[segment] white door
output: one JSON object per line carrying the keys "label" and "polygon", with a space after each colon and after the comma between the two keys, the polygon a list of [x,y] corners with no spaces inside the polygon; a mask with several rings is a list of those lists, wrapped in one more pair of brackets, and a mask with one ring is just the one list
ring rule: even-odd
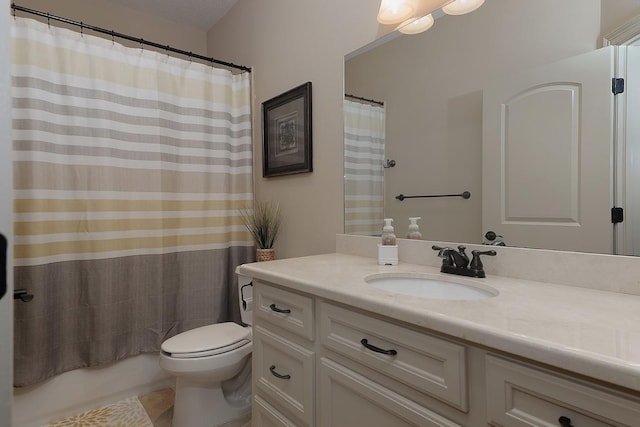
{"label": "white door", "polygon": [[[12,217],[12,183],[10,103],[10,62],[3,59],[0,63],[0,185],[0,231],[11,243]],[[8,255],[6,269],[8,274],[6,291],[0,300],[0,426],[11,426],[12,377],[13,319],[13,308],[11,272],[11,257]],[[0,26],[0,58],[10,58],[9,49],[10,34],[9,17],[9,1],[2,1],[0,8],[0,20],[4,24]],[[5,274],[1,270],[0,274]]]}
{"label": "white door", "polygon": [[611,220],[612,194],[613,95],[611,90],[614,65],[614,47],[607,47],[562,61],[498,79],[487,87],[483,94],[483,233],[491,230],[503,236],[507,246],[514,246],[603,253],[611,253],[613,236]]}

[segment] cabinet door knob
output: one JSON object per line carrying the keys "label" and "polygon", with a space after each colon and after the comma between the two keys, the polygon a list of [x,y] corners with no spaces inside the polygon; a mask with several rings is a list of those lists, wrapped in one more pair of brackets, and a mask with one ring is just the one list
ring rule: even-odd
{"label": "cabinet door knob", "polygon": [[291,313],[291,310],[289,309],[282,309],[278,308],[275,304],[271,304],[270,307],[271,310],[278,313],[282,313],[287,314]]}
{"label": "cabinet door knob", "polygon": [[366,348],[372,351],[383,354],[390,355],[397,355],[397,351],[394,349],[385,350],[378,347],[372,345],[368,343],[368,340],[363,338],[360,343]]}
{"label": "cabinet door knob", "polygon": [[558,419],[558,423],[559,421],[561,427],[573,427],[573,425],[571,423],[571,419],[567,417],[563,416],[562,416]]}
{"label": "cabinet door knob", "polygon": [[275,365],[271,365],[269,369],[272,375],[278,378],[287,380],[291,378],[291,375],[287,374],[286,375],[280,374],[279,373],[275,371],[276,367]]}

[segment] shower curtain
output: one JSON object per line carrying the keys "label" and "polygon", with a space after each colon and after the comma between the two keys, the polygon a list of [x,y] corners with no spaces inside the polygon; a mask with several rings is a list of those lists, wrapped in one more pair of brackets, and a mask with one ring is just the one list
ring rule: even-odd
{"label": "shower curtain", "polygon": [[385,111],[383,106],[373,105],[344,99],[344,110],[345,170],[345,233],[349,234],[370,235],[380,235],[383,223],[383,208],[384,184],[383,167],[385,144]]}
{"label": "shower curtain", "polygon": [[249,73],[239,74],[137,48],[127,48],[113,41],[50,26],[30,19],[16,18],[13,24],[13,101],[15,272],[15,289],[24,288],[34,295],[33,301],[15,305],[15,386],[26,386],[72,369],[106,364],[140,353],[158,351],[162,342],[172,335],[191,328],[222,321],[239,320],[234,266],[253,259],[253,244],[241,221],[238,210],[252,206],[252,154]]}

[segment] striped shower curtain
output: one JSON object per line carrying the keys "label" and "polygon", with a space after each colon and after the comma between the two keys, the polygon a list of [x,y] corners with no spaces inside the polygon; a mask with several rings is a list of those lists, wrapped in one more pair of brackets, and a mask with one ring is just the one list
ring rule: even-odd
{"label": "striped shower curtain", "polygon": [[54,27],[26,18],[15,18],[13,25],[13,103],[15,250],[15,288],[25,288],[36,297],[28,304],[15,304],[15,386],[27,386],[68,370],[109,363],[144,352],[155,352],[166,338],[182,331],[207,324],[238,319],[235,266],[253,259],[253,244],[237,211],[252,206],[252,154],[249,77],[144,50],[128,48],[109,40]]}
{"label": "striped shower curtain", "polygon": [[383,166],[385,142],[385,111],[383,106],[367,104],[344,99],[345,187],[345,233],[349,234],[370,235],[379,235],[383,223],[384,207],[383,203],[384,187]]}

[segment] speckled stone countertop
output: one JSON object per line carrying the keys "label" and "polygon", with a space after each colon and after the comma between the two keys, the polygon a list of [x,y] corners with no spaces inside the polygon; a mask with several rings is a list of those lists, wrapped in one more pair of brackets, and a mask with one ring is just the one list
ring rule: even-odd
{"label": "speckled stone countertop", "polygon": [[[475,343],[607,382],[640,392],[640,296],[504,277],[494,275],[483,279],[474,279],[440,273],[436,267],[404,263],[394,266],[380,266],[373,258],[336,253],[240,265],[237,273],[368,311]],[[422,298],[397,294],[374,288],[365,281],[367,276],[388,273],[428,275],[432,278],[491,287],[499,292],[498,296],[477,300],[449,300]]]}

